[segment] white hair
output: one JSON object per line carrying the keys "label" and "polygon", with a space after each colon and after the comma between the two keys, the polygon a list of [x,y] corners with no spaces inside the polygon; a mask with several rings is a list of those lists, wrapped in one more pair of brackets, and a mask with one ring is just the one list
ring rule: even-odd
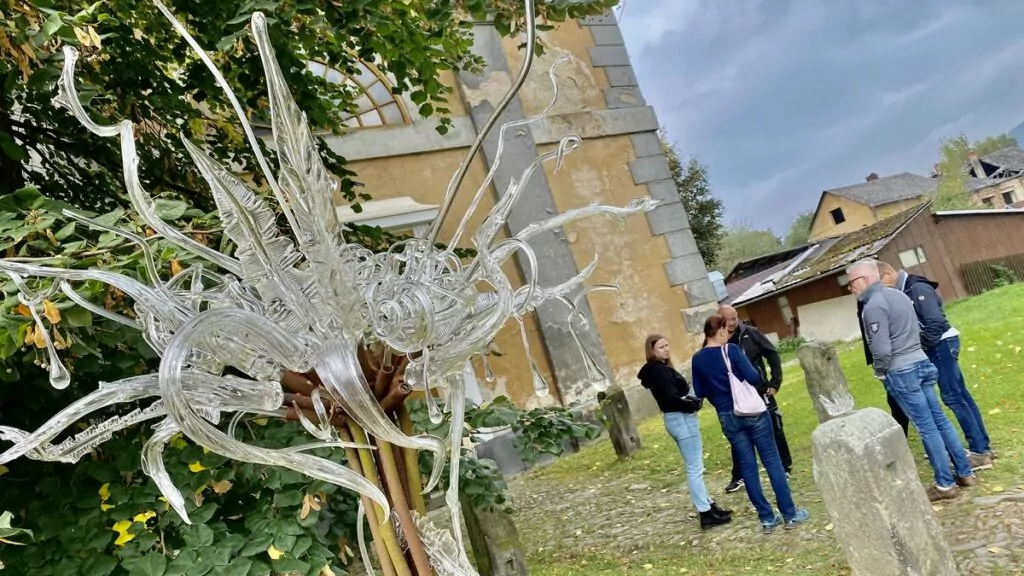
{"label": "white hair", "polygon": [[848,276],[862,276],[869,281],[869,283],[876,281],[880,278],[877,262],[873,259],[862,259],[849,266],[846,271]]}

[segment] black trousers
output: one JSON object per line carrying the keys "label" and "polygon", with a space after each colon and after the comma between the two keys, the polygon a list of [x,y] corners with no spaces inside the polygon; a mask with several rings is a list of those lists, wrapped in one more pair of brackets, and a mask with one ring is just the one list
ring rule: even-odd
{"label": "black trousers", "polygon": [[[788,473],[792,467],[792,456],[785,435],[783,426],[782,415],[776,404],[772,402],[768,410],[769,416],[772,424],[774,435],[779,453],[783,466]],[[733,465],[732,464],[731,478],[732,482],[738,482],[742,476],[734,450],[730,443],[731,454]]]}
{"label": "black trousers", "polygon": [[908,436],[909,432],[909,418],[898,404],[895,398],[891,395],[887,394],[887,401],[890,408],[891,415],[903,429],[905,436]]}

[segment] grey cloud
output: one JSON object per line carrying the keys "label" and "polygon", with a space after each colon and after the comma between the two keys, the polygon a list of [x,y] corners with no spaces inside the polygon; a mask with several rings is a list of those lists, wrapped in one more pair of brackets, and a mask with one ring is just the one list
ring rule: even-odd
{"label": "grey cloud", "polygon": [[968,6],[953,0],[920,0],[914,3],[870,0],[825,3],[813,0],[626,0],[621,24],[647,101],[656,107],[659,117],[684,154],[696,154],[710,166],[714,191],[725,199],[729,217],[782,231],[797,212],[813,208],[821,190],[857,182],[872,171],[885,174],[903,171],[926,173],[935,160],[939,138],[964,132],[974,139],[1009,130],[1024,119],[1024,43],[1019,34],[1024,8],[1020,0],[993,0]]}

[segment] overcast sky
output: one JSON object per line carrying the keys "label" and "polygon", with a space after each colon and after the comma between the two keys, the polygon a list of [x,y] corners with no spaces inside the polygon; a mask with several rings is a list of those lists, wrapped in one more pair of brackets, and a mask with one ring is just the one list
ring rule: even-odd
{"label": "overcast sky", "polygon": [[660,121],[684,155],[696,154],[709,166],[714,193],[725,200],[728,221],[745,220],[783,233],[796,213],[814,208],[822,190],[859,182],[872,171],[882,176],[904,171],[926,174],[936,160],[939,137],[964,133],[973,139],[1010,130],[1024,120],[1024,0],[625,0],[620,22],[645,99],[656,108]]}

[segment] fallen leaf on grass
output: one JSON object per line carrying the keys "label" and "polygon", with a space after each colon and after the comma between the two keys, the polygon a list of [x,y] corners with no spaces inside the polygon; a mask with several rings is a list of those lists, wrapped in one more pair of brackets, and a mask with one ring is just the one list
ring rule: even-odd
{"label": "fallen leaf on grass", "polygon": [[1005,489],[1001,486],[994,486],[990,488],[991,491],[995,493],[1002,493]]}
{"label": "fallen leaf on grass", "polygon": [[999,408],[994,408],[988,411],[989,416],[990,415],[998,414],[1001,413],[1001,409]]}
{"label": "fallen leaf on grass", "polygon": [[1002,548],[997,546],[993,546],[993,547],[988,548],[988,551],[994,554],[1003,554],[1007,552],[1006,550]]}
{"label": "fallen leaf on grass", "polygon": [[827,531],[831,531],[834,529],[834,525],[831,523],[830,523],[825,526],[825,530]]}

